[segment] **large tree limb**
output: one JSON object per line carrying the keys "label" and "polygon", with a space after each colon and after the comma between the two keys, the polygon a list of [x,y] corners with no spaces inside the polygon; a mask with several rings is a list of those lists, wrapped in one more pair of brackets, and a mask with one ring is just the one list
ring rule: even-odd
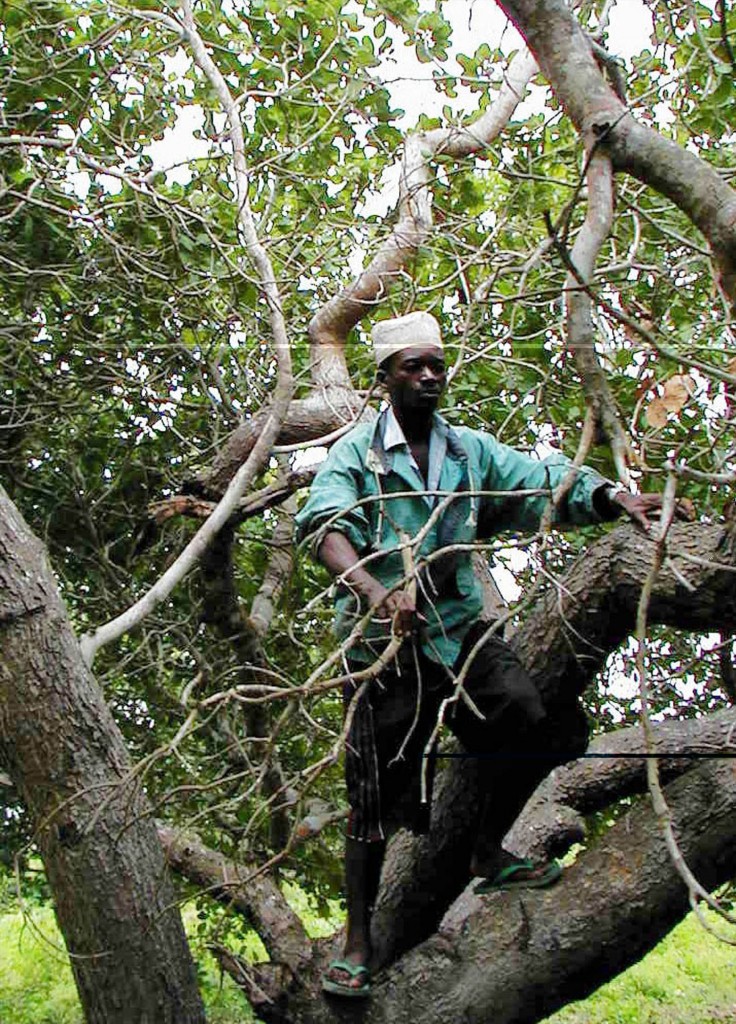
{"label": "large tree limb", "polygon": [[[314,998],[315,972],[319,971],[334,942],[316,943],[317,958],[312,964],[306,953],[308,941],[302,934],[300,923],[288,906],[283,906],[283,896],[266,877],[242,886],[239,881],[249,874],[244,867],[230,863],[192,837],[169,828],[159,829],[170,866],[252,921],[261,935],[274,963],[251,966],[224,950],[216,950],[223,967],[233,975],[267,1020],[299,1020],[299,1012],[290,1007],[283,1018],[279,1015],[294,996],[294,974],[284,970],[284,964],[297,964],[301,973],[297,981]],[[559,855],[584,836],[582,816],[609,806],[623,797],[646,791],[645,761],[635,756],[643,751],[642,728],[631,727],[600,737],[591,745],[590,753],[597,755],[558,769],[539,789],[510,834],[508,845],[524,856]],[[656,725],[656,745],[663,780],[670,782],[688,772],[701,772],[703,762],[696,755],[736,754],[736,709],[729,708],[699,719],[669,721]],[[446,915],[440,933],[449,926],[458,931],[465,927],[466,915],[483,903],[467,891]],[[502,914],[493,918],[499,930],[503,927]],[[269,1001],[281,1009],[263,1005]],[[302,997],[295,996],[301,1008]]]}
{"label": "large tree limb", "polygon": [[344,344],[350,330],[379,302],[387,295],[398,275],[432,230],[430,160],[437,155],[450,156],[460,159],[488,147],[506,125],[526,93],[529,82],[537,70],[536,60],[525,49],[513,58],[501,87],[490,108],[472,124],[464,128],[456,127],[415,134],[406,139],[401,167],[397,223],[368,266],[351,285],[335,296],[313,316],[309,330],[312,343],[312,377],[317,384],[337,383],[346,384],[348,380],[344,357]]}
{"label": "large tree limb", "polygon": [[[277,480],[261,489],[242,498],[235,508],[229,525],[235,525],[285,501],[297,490],[310,484],[316,473],[315,466],[306,469],[294,470],[285,473]],[[179,495],[150,504],[148,513],[157,525],[161,525],[172,517],[182,515],[200,519],[207,519],[215,509],[217,503],[189,495]]]}
{"label": "large tree limb", "polygon": [[[545,893],[503,894],[480,898],[468,888],[444,917],[437,933],[377,976],[371,1001],[361,1018],[368,1024],[431,1024],[438,1019],[485,1023],[491,1016],[495,1024],[532,1024],[574,998],[581,998],[637,960],[661,938],[688,910],[688,894],[671,862],[650,805],[643,803],[625,816],[594,849],[583,853],[557,886]],[[736,868],[736,767],[729,761],[709,761],[670,784],[666,790],[684,853],[694,871],[711,888],[728,879]],[[319,973],[329,953],[325,948],[319,962],[315,961],[299,987],[281,1001],[257,1004],[258,1012],[268,1024],[320,1024],[333,1021],[337,1008],[322,997],[318,988]]]}
{"label": "large tree limb", "polygon": [[[651,541],[631,525],[620,526],[590,548],[563,579],[542,598],[512,641],[540,688],[554,718],[569,708],[571,699],[588,685],[605,662],[606,657],[634,628],[638,599],[651,559]],[[431,933],[467,878],[467,852],[473,844],[475,813],[480,798],[473,762],[454,762],[441,777],[433,814],[433,828],[429,836],[415,841],[401,835],[390,851],[375,920],[375,939],[379,960],[390,961]],[[735,552],[733,535],[722,526],[684,524],[673,526],[670,533],[671,563],[666,563],[653,590],[649,621],[701,631],[732,627],[736,622]],[[571,756],[576,756],[571,737]]]}
{"label": "large tree limb", "polygon": [[595,59],[590,42],[564,0],[496,0],[519,30],[566,112],[583,136],[595,133],[610,156],[615,170],[627,172],[669,198],[684,212],[709,241],[718,270],[719,283],[732,308],[736,312],[736,193],[707,162],[636,120],[606,80]]}
{"label": "large tree limb", "polygon": [[[351,385],[322,389],[305,398],[292,400],[277,437],[273,440],[282,446],[321,437],[344,425],[356,422],[362,407],[360,397]],[[215,498],[223,493],[261,435],[268,418],[269,411],[266,407],[236,428],[229,436],[213,462],[193,481],[185,483],[185,488],[193,493]]]}
{"label": "large tree limb", "polygon": [[[514,647],[538,684],[551,697],[562,691],[581,692],[591,682],[609,655],[634,628],[638,597],[651,561],[652,541],[631,524],[618,526],[599,542],[590,546],[560,583],[542,598],[513,639]],[[657,579],[649,610],[649,622],[684,630],[707,631],[736,624],[736,557],[733,532],[722,526],[699,523],[673,525],[669,534],[670,559]]]}
{"label": "large tree limb", "polygon": [[[633,526],[620,526],[597,544],[593,544],[556,587],[543,597],[512,642],[540,688],[554,717],[556,705],[568,709],[571,699],[589,684],[609,654],[634,629],[638,597],[648,570],[652,542]],[[476,773],[472,761],[453,762],[440,780],[433,813],[433,827],[430,836],[416,840],[401,835],[390,851],[374,923],[374,938],[379,959],[388,962],[430,934],[468,877],[467,852],[472,846],[477,808],[480,798]],[[665,565],[654,589],[650,609],[650,621],[686,629],[709,630],[736,624],[735,554],[733,536],[722,527],[690,524],[673,526],[670,535],[673,565]]]}
{"label": "large tree limb", "polygon": [[[646,760],[641,756],[645,751],[645,736],[639,725],[601,735],[591,743],[587,757],[556,769],[538,789],[507,836],[507,846],[521,855],[541,859],[562,854],[572,842],[581,841],[585,835],[584,816],[605,808],[619,799],[646,791]],[[658,723],[655,730],[656,750],[661,781],[668,782],[699,765],[698,755],[709,757],[724,753],[736,756],[736,708],[725,708],[721,711],[696,719],[674,720]]]}
{"label": "large tree limb", "polygon": [[[492,1009],[494,1024],[534,1022],[574,998],[581,998],[637,960],[677,922],[688,909],[687,892],[670,861],[656,821],[648,805],[641,806],[616,825],[597,848],[580,858],[559,887],[544,895],[500,897],[485,901],[468,893],[446,917],[437,935],[406,957],[390,971],[380,987],[378,1002],[389,1006],[392,1022],[415,1021],[430,1009],[444,1019],[485,1021]],[[736,867],[735,848],[736,772],[732,761],[710,763],[670,785],[666,791],[689,864],[709,888],[728,879]],[[383,1020],[380,1004],[374,1019]]]}

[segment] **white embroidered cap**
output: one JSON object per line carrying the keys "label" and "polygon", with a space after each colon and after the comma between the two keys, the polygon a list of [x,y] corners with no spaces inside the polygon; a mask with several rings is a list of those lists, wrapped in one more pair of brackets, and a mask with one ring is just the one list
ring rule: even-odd
{"label": "white embroidered cap", "polygon": [[376,362],[378,366],[391,356],[407,348],[423,345],[432,345],[443,350],[442,340],[439,323],[431,314],[424,311],[417,311],[406,315],[377,322],[372,329],[372,339]]}

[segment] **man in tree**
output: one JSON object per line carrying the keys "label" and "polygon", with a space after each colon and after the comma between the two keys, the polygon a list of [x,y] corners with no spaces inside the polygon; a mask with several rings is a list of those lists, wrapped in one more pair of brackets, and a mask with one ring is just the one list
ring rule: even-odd
{"label": "man in tree", "polygon": [[[633,495],[586,467],[576,468],[561,455],[538,460],[498,442],[490,433],[451,427],[435,412],[447,381],[439,323],[424,311],[375,324],[373,341],[379,377],[390,401],[375,423],[358,426],[335,444],[313,483],[308,501],[298,518],[301,537],[311,532],[317,557],[336,579],[336,626],[349,678],[343,692],[349,720],[345,766],[350,813],[347,830],[345,871],[348,915],[344,956],[331,964],[322,982],[326,993],[363,997],[370,993],[370,923],[388,836],[399,826],[425,832],[428,825],[435,740],[439,721],[451,729],[470,756],[476,755],[486,802],[479,812],[478,838],[470,860],[470,872],[481,879],[475,891],[551,885],[561,874],[558,864],[535,865],[517,860],[501,848],[502,840],[533,790],[553,766],[583,752],[588,732],[574,696],[564,708],[548,709],[513,651],[482,616],[482,589],[471,562],[472,543],[507,529],[536,530],[556,488],[567,485],[552,512],[552,523],[575,525],[612,520],[623,511],[646,530],[647,513],[661,506],[659,495]],[[417,572],[407,574],[408,548]],[[381,657],[380,672],[369,669]]]}

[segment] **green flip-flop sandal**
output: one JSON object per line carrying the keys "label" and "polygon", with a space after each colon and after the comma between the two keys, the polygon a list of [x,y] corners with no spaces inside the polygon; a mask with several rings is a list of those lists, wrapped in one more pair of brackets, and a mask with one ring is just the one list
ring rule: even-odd
{"label": "green flip-flop sandal", "polygon": [[[514,861],[500,870],[496,875],[491,878],[482,879],[474,888],[475,893],[481,895],[496,891],[505,891],[519,889],[533,889],[546,888],[554,884],[560,877],[562,873],[562,868],[555,860],[545,865],[542,869],[538,869],[530,860]],[[538,874],[533,877],[518,877],[520,872],[525,872],[539,870]]]}
{"label": "green flip-flop sandal", "polygon": [[370,994],[370,973],[367,967],[363,965],[354,965],[343,959],[336,959],[329,964],[328,971],[335,969],[342,970],[353,979],[364,976],[365,980],[360,986],[352,986],[335,980],[326,973],[322,975],[322,990],[329,994],[350,998],[367,998]]}

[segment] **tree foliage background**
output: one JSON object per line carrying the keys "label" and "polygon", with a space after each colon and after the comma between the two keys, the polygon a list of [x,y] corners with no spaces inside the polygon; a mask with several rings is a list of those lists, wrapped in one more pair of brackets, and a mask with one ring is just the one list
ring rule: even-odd
{"label": "tree foliage background", "polygon": [[[167,500],[190,494],[185,511],[222,495],[212,473],[238,424],[254,419],[268,402],[278,374],[268,301],[238,224],[242,208],[221,96],[193,59],[186,31],[172,31],[177,4],[11,2],[0,3],[0,373],[0,456],[3,485],[47,547],[74,625],[85,634],[131,605],[163,574],[200,523]],[[457,156],[448,142],[432,150],[427,183],[409,182],[408,193],[431,197],[432,221],[348,336],[344,351],[357,410],[372,385],[370,318],[427,307],[442,321],[453,377],[444,412],[453,422],[494,431],[503,441],[528,450],[551,444],[574,457],[586,435],[585,459],[609,477],[627,476],[644,490],[661,490],[672,467],[704,524],[732,516],[735,373],[731,296],[714,267],[709,246],[680,207],[637,178],[617,174],[614,219],[592,275],[594,354],[606,387],[590,386],[565,329],[564,297],[572,247],[585,217],[590,151],[538,72],[533,89],[546,102],[521,108],[486,146]],[[244,864],[269,861],[320,899],[339,893],[341,707],[335,693],[286,699],[330,653],[328,582],[305,553],[292,553],[289,502],[228,526],[210,555],[140,626],[98,653],[94,668],[159,818],[197,831],[208,845]],[[356,277],[356,249],[368,262],[392,236],[402,212],[375,198],[408,148],[392,90],[391,50],[413,49],[426,80],[404,88],[447,98],[438,117],[420,116],[413,139],[467,129],[508,86],[509,62],[520,45],[508,29],[497,43],[479,36],[476,50],[457,55],[447,2],[202,2],[194,5],[197,32],[230,89],[244,126],[249,201],[256,229],[272,265],[288,330],[296,401],[331,394],[310,370],[309,323]],[[727,2],[651,2],[649,41],[630,62],[600,58],[637,118],[709,164],[728,185],[735,175],[733,12]],[[734,691],[730,636],[688,634],[653,630],[647,654],[654,707],[664,717],[695,716],[719,708]],[[516,573],[520,595],[552,587],[596,531],[535,539],[526,562],[508,555],[518,537],[494,544],[497,561]],[[631,647],[617,650],[586,699],[597,730],[636,721]],[[11,788],[7,788],[1,854],[9,864],[33,837]],[[161,171],[150,155],[180,120],[196,126],[178,168]],[[576,5],[576,18],[603,49],[613,4],[586,0]],[[271,453],[251,489],[260,490],[308,461],[293,450]],[[233,688],[265,681],[279,692],[265,704],[243,703]],[[278,600],[260,629],[255,613],[266,580],[275,581]],[[324,419],[301,427],[304,441],[325,434]],[[480,5],[467,4],[461,17],[477,19]],[[338,404],[333,427],[349,417]]]}

